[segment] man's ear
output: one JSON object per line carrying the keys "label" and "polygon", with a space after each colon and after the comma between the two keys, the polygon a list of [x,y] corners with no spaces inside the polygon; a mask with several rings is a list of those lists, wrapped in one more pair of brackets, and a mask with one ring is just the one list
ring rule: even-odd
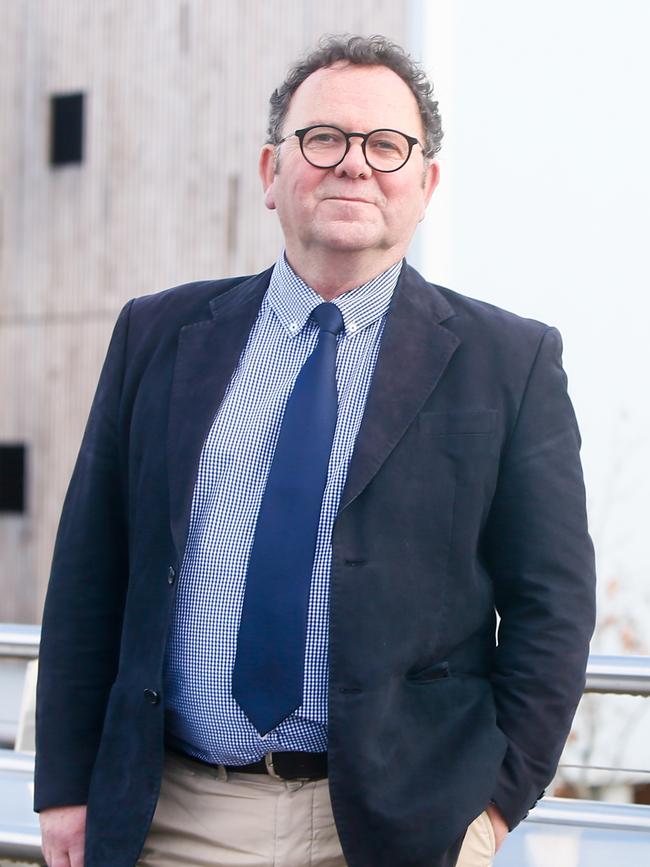
{"label": "man's ear", "polygon": [[420,221],[424,219],[426,209],[433,193],[439,182],[440,174],[439,164],[433,160],[425,169],[423,184],[423,206]]}
{"label": "man's ear", "polygon": [[261,150],[259,162],[259,172],[265,194],[264,201],[267,208],[272,210],[276,208],[274,193],[274,184],[276,173],[276,160],[275,147],[270,144],[265,144]]}

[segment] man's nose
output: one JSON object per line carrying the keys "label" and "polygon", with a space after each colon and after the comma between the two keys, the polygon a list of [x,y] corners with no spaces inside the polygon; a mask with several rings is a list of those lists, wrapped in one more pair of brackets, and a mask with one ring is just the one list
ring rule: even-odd
{"label": "man's nose", "polygon": [[363,151],[361,139],[350,138],[350,146],[343,160],[333,169],[337,177],[345,176],[359,178],[369,178],[373,171],[366,161]]}

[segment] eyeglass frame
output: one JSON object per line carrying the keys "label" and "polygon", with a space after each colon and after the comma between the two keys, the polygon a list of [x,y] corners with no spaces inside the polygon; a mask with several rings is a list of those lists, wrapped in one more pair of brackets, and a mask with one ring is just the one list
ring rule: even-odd
{"label": "eyeglass frame", "polygon": [[[421,142],[416,138],[408,135],[399,130],[388,128],[378,128],[367,133],[355,132],[347,132],[332,124],[315,124],[305,128],[299,129],[277,141],[278,146],[294,136],[299,139],[301,153],[306,162],[314,168],[326,170],[333,168],[341,164],[349,152],[351,144],[349,140],[353,137],[358,137],[362,139],[361,147],[366,164],[374,171],[385,173],[391,173],[399,170],[404,167],[409,160],[415,145],[420,145],[424,156],[424,148]],[[310,130],[321,128],[333,129],[341,133],[346,138],[346,148],[340,159],[331,165],[321,166],[312,163],[305,154],[303,146],[304,137]],[[391,132],[399,134],[405,138],[409,147],[407,156],[402,164],[392,169],[380,169],[372,165],[368,159],[366,152],[367,139],[378,132]]]}

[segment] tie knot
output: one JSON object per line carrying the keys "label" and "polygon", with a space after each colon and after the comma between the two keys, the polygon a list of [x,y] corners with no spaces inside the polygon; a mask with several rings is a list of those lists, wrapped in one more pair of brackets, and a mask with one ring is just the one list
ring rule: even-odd
{"label": "tie knot", "polygon": [[328,302],[324,302],[315,307],[310,316],[319,326],[321,330],[336,335],[342,330],[344,324],[342,315],[339,309],[335,304]]}

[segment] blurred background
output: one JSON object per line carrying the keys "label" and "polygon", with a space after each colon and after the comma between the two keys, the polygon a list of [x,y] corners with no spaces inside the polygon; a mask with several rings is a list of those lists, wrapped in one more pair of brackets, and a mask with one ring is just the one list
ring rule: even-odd
{"label": "blurred background", "polygon": [[[275,261],[281,242],[275,216],[264,208],[256,164],[266,131],[268,99],[290,64],[324,33],[382,33],[403,45],[424,64],[435,84],[445,129],[439,187],[408,258],[430,280],[557,326],[565,339],[565,366],[582,433],[591,526],[598,554],[600,618],[592,650],[599,653],[646,654],[650,652],[649,514],[650,458],[648,247],[650,196],[648,103],[650,4],[644,0],[361,0],[272,0],[93,0],[0,0],[0,622],[39,624],[58,517],[113,323],[126,300],[179,283],[259,271]],[[648,705],[641,698],[585,696],[556,786],[559,792],[650,803]]]}

